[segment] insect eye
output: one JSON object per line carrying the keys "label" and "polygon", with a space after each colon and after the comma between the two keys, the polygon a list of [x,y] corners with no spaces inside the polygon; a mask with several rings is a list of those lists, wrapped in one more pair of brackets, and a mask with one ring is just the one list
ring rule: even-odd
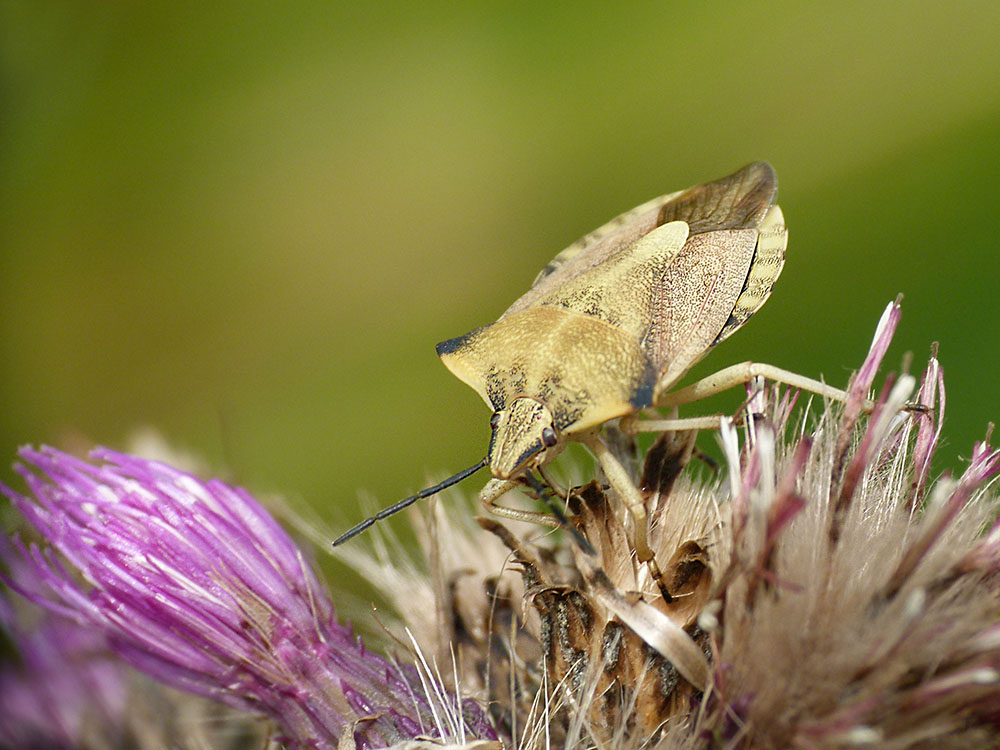
{"label": "insect eye", "polygon": [[492,429],[496,429],[496,428],[500,421],[500,416],[499,412],[494,412],[490,418],[490,425]]}
{"label": "insect eye", "polygon": [[557,441],[556,433],[552,427],[545,427],[541,434],[543,444],[547,447],[552,447],[556,445]]}

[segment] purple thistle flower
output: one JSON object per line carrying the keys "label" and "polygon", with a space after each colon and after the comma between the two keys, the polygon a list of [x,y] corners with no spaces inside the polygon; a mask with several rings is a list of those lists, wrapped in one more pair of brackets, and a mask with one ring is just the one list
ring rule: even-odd
{"label": "purple thistle flower", "polygon": [[[105,634],[112,650],[139,670],[171,686],[275,719],[289,745],[311,747],[335,744],[345,731],[353,731],[358,745],[377,747],[422,735],[455,741],[496,737],[476,705],[456,703],[444,690],[426,691],[415,668],[398,667],[366,650],[348,627],[338,625],[330,599],[291,538],[247,492],[215,480],[205,482],[169,466],[102,449],[92,455],[106,463],[97,466],[49,448],[23,448],[19,456],[39,472],[16,466],[34,498],[0,487],[51,547],[15,542],[42,588],[12,579],[11,586],[36,603]],[[438,717],[458,717],[449,724]]]}
{"label": "purple thistle flower", "polygon": [[[119,740],[125,717],[127,691],[125,666],[109,652],[104,634],[47,612],[34,612],[41,617],[30,618],[15,608],[8,596],[0,595],[0,625],[17,652],[17,660],[0,665],[0,748],[44,747],[77,747],[87,738],[103,744],[114,744]],[[7,562],[20,580],[31,581],[32,568],[19,563],[5,537],[0,537],[0,558]]]}

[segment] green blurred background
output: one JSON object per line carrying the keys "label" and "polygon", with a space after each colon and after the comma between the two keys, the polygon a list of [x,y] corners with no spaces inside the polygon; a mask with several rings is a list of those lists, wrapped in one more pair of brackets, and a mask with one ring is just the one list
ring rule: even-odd
{"label": "green blurred background", "polygon": [[279,491],[313,505],[335,530],[359,520],[362,491],[386,503],[482,456],[488,436],[486,407],[436,360],[433,345],[496,318],[555,252],[613,215],[653,196],[723,175],[756,158],[775,164],[791,239],[784,274],[764,311],[693,372],[694,376],[751,357],[842,384],[863,357],[882,307],[899,292],[905,293],[903,322],[888,361],[895,367],[908,349],[921,367],[932,340],[939,340],[949,389],[944,454],[958,460],[1000,415],[998,301],[1000,214],[1000,3],[977,3],[449,3],[59,2],[2,0],[0,24],[0,457],[26,442],[125,447],[134,431],[147,426],[258,491]]}

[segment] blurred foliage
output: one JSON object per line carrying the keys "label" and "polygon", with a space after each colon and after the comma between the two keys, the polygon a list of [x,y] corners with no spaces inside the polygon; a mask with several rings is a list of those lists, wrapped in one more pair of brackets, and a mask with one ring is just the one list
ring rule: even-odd
{"label": "blurred foliage", "polygon": [[[558,250],[613,215],[657,194],[720,176],[756,158],[772,161],[782,179],[781,203],[791,230],[788,261],[771,301],[749,325],[699,366],[693,376],[751,357],[843,385],[863,357],[881,310],[899,291],[905,293],[903,322],[889,362],[913,350],[917,368],[938,339],[949,388],[944,453],[962,456],[1000,414],[997,167],[1000,163],[1000,5],[993,1],[946,3],[435,3],[73,2],[0,0],[0,457],[26,442],[85,447],[97,442],[125,449],[134,430],[149,426],[257,490],[279,490],[307,502],[337,531],[360,519],[359,492],[370,491],[381,505],[478,459],[486,449],[488,410],[436,361],[433,344],[493,320]],[[734,393],[715,408],[735,408],[742,396]]]}

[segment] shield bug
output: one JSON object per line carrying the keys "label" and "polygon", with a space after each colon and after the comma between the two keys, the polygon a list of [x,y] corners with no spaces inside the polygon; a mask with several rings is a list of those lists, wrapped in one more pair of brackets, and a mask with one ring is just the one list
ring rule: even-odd
{"label": "shield bug", "polygon": [[[602,425],[617,418],[629,418],[651,407],[673,406],[694,401],[760,375],[839,399],[844,393],[819,382],[766,365],[744,362],[672,393],[669,388],[716,345],[740,328],[766,301],[783,266],[787,234],[781,210],[776,204],[777,178],[770,165],[757,161],[722,179],[656,198],[614,219],[560,252],[537,276],[531,288],[496,321],[438,345],[437,352],[450,371],[480,394],[492,410],[488,456],[480,463],[379,513],[340,537],[338,544],[379,520],[488,466],[493,476],[481,493],[481,501],[493,512],[504,517],[552,523],[552,516],[495,505],[497,500],[533,470],[541,470],[573,439],[584,443],[594,452],[611,484],[628,507],[634,521],[634,547],[641,562],[653,559],[646,540],[645,508],[639,490],[598,434]],[[718,428],[718,417],[689,420],[640,420],[632,427],[648,430]]]}

